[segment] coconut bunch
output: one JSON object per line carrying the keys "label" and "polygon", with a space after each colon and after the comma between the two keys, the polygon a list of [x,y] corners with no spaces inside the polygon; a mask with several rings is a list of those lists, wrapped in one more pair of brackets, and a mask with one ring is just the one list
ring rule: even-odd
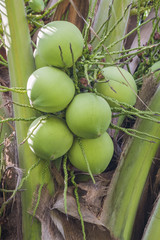
{"label": "coconut bunch", "polygon": [[[28,80],[27,87],[27,92],[31,106],[42,112],[42,116],[39,117],[30,125],[28,133],[28,143],[32,151],[38,156],[43,159],[54,160],[59,158],[68,152],[68,157],[73,166],[84,172],[88,172],[90,167],[92,174],[98,174],[104,171],[107,167],[113,155],[114,149],[113,143],[111,138],[107,132],[107,130],[111,122],[112,114],[111,109],[112,103],[106,101],[103,97],[99,96],[92,92],[83,92],[77,93],[75,87],[74,81],[68,76],[64,70],[73,66],[82,54],[84,45],[84,41],[81,33],[77,27],[71,23],[66,21],[54,21],[42,27],[38,34],[37,41],[37,47],[34,53],[35,61],[37,70],[32,73]],[[136,99],[135,93],[137,90],[134,79],[126,70],[115,67],[108,67],[101,70],[103,77],[95,85],[96,90],[105,96],[108,96],[122,102],[126,102],[134,106]],[[64,114],[64,118],[59,114],[62,110]]]}

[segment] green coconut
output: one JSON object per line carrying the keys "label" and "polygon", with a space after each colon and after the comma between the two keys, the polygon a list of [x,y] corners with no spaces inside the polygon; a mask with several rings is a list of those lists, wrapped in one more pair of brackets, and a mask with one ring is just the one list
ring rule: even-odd
{"label": "green coconut", "polygon": [[[107,96],[119,101],[119,102],[123,102],[133,106],[134,105],[136,101],[137,87],[133,77],[132,76],[129,72],[124,69],[119,67],[112,66],[110,67],[103,68],[101,72],[104,77],[105,78],[102,78],[98,84],[97,82],[95,86],[97,90],[97,91],[105,96]],[[110,101],[108,101],[111,107],[115,107],[117,105],[116,104]]]}
{"label": "green coconut", "polygon": [[29,78],[27,84],[27,92],[30,102],[31,105],[35,108],[41,111],[49,113],[55,113],[65,109],[72,99],[75,93],[75,88],[73,82],[66,73],[59,69],[52,67],[42,67],[33,72]]}
{"label": "green coconut", "polygon": [[62,156],[71,148],[73,141],[73,135],[68,128],[64,120],[54,116],[40,116],[40,117],[33,121],[29,128],[28,133],[28,143],[31,150],[39,157],[43,159],[52,160],[54,160]]}
{"label": "green coconut", "polygon": [[42,27],[38,34],[37,39],[37,46],[38,52],[40,56],[46,64],[46,65],[50,65],[62,68],[65,67],[70,67],[73,65],[73,61],[72,54],[73,52],[74,59],[74,63],[82,54],[84,43],[84,41],[81,33],[79,29],[73,24],[69,22],[65,21],[53,21]]}
{"label": "green coconut", "polygon": [[39,12],[43,11],[45,6],[43,0],[30,0],[29,3],[29,7],[35,12]]}
{"label": "green coconut", "polygon": [[[112,140],[106,131],[104,134],[103,134],[99,137],[95,139],[81,139],[81,144],[87,158],[92,174],[99,174],[105,170],[110,162],[113,155],[114,149],[113,143]],[[74,141],[72,146],[68,153],[69,159],[73,166],[74,166],[78,169],[85,172],[88,172],[87,164],[86,163],[81,147],[77,138]]]}
{"label": "green coconut", "polygon": [[156,62],[152,65],[150,69],[151,69],[152,72],[154,72],[154,75],[157,81],[160,81],[160,61],[158,61]]}
{"label": "green coconut", "polygon": [[42,67],[45,67],[46,65],[46,64],[43,60],[39,55],[37,49],[35,49],[33,54],[35,61],[36,69],[38,69]]}
{"label": "green coconut", "polygon": [[68,107],[66,111],[66,121],[71,131],[76,135],[83,138],[94,138],[98,137],[106,131],[110,124],[111,120],[111,110],[109,104],[101,97],[100,97],[93,93],[81,93],[77,95],[76,95],[73,100]]}

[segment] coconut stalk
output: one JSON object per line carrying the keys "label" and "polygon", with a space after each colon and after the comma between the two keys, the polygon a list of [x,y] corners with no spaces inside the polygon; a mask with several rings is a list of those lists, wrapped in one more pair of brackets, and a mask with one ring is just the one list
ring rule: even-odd
{"label": "coconut stalk", "polygon": [[[23,0],[0,0],[0,11],[2,18],[2,23],[4,28],[4,32],[7,55],[9,66],[9,70],[11,85],[11,87],[15,87],[26,88],[26,85],[28,78],[35,68],[31,45],[31,41],[28,27],[25,14],[25,8]],[[54,188],[49,170],[43,161],[40,161],[40,164],[33,169],[30,173],[29,177],[23,186],[24,191],[21,193],[22,198],[22,223],[23,239],[37,239],[37,240],[41,239],[41,233],[40,224],[38,221],[28,214],[28,211],[31,206],[32,201],[34,192],[36,191],[36,187],[41,184],[48,184],[48,187],[51,194],[53,193]],[[19,161],[20,168],[21,168],[27,173],[30,168],[38,161],[37,157],[33,154],[29,148],[27,143],[20,145],[27,136],[28,128],[31,122],[32,121],[16,121],[16,131]],[[33,117],[36,113],[30,108],[22,107],[14,105],[14,117],[18,119],[29,119]],[[12,93],[13,101],[22,104],[29,104],[28,98],[26,93],[21,94],[19,93]],[[45,174],[43,173],[45,168]]]}
{"label": "coconut stalk", "polygon": [[[114,236],[116,238],[126,240],[130,239],[132,234],[133,226],[137,210],[147,177],[153,160],[159,146],[160,141],[153,139],[148,139],[152,141],[149,142],[139,139],[134,138],[129,141],[121,156],[120,162],[115,172],[108,191],[107,196],[104,202],[103,211],[101,216],[101,220]],[[160,124],[147,120],[140,120],[136,130],[158,137],[160,137]],[[160,88],[159,86],[156,92],[150,102],[149,108],[153,111],[160,112]],[[157,116],[157,119],[160,120],[160,116]]]}
{"label": "coconut stalk", "polygon": [[142,240],[151,240],[149,239],[155,240],[159,239],[160,235],[160,194],[159,194],[156,201],[153,209],[151,213],[151,215],[145,228],[144,234],[143,235]]}

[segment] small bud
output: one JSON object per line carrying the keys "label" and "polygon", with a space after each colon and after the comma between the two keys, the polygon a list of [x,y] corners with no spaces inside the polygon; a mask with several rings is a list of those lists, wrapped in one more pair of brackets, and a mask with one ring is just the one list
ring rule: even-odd
{"label": "small bud", "polygon": [[104,75],[103,77],[102,73],[98,73],[97,78],[98,80],[103,79],[104,79]]}
{"label": "small bud", "polygon": [[154,38],[156,40],[160,40],[160,33],[156,32],[155,31]]}
{"label": "small bud", "polygon": [[82,78],[81,77],[80,82],[84,87],[87,87],[88,86],[88,82],[86,78]]}
{"label": "small bud", "polygon": [[107,59],[103,58],[102,57],[101,62],[106,62],[106,60]]}
{"label": "small bud", "polygon": [[142,58],[143,52],[141,52],[136,55],[140,58]]}
{"label": "small bud", "polygon": [[28,23],[30,24],[29,25],[28,24],[29,28],[30,33],[34,28],[33,24]]}
{"label": "small bud", "polygon": [[92,51],[92,45],[90,44],[88,44],[88,50],[90,54]]}

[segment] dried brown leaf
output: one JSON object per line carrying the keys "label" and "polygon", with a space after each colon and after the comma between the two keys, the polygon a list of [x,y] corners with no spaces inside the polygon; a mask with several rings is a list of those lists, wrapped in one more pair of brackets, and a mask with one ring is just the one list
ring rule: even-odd
{"label": "dried brown leaf", "polygon": [[[36,211],[35,216],[41,223],[42,229],[42,240],[82,240],[83,236],[81,226],[81,224],[79,220],[79,216],[77,210],[77,206],[75,200],[73,196],[73,188],[69,188],[69,192],[67,196],[68,213],[67,217],[64,213],[64,201],[63,192],[57,192],[52,198],[49,194],[46,187],[43,187],[42,189],[40,201],[38,207]],[[92,239],[93,240],[115,240],[110,235],[109,231],[105,228],[104,228],[99,220],[85,205],[83,201],[81,203],[81,210],[83,217],[85,221],[85,227],[86,239],[88,240]],[[33,200],[32,209],[28,212],[33,215],[36,204],[37,206],[38,192],[38,187]],[[84,186],[80,186],[83,188],[84,190]]]}
{"label": "dried brown leaf", "polygon": [[[98,225],[102,225],[102,224],[96,216],[88,207],[88,206],[81,202],[80,204],[81,208],[82,215],[85,222],[93,223],[94,224]],[[77,205],[74,196],[72,194],[68,193],[67,196],[67,207],[68,211],[67,213],[68,215],[73,217],[77,219],[80,219],[77,208]],[[60,192],[57,196],[55,203],[52,205],[52,209],[56,209],[63,213],[65,213],[64,204],[64,197],[62,192]]]}
{"label": "dried brown leaf", "polygon": [[[139,98],[137,100],[135,107],[136,108],[140,110],[144,110],[145,108],[145,104],[144,106],[143,101],[147,106],[148,104],[155,92],[157,87],[157,84],[155,80],[152,75],[148,77],[144,77],[143,79],[143,83],[141,89],[139,93]],[[141,99],[142,101],[139,100]]]}
{"label": "dried brown leaf", "polygon": [[105,195],[106,197],[107,193],[107,188],[111,180],[112,174],[114,173],[110,172],[105,172],[107,173],[102,173],[102,174],[95,177],[95,179],[96,183],[94,185],[92,181],[84,182],[83,184],[82,182],[78,184],[79,189],[85,191],[85,194],[82,195],[82,199],[86,204],[90,210],[91,211],[97,216],[99,215],[102,207],[102,202]]}
{"label": "dried brown leaf", "polygon": [[78,15],[82,15],[85,20],[88,14],[89,5],[89,1],[87,0],[74,0],[74,6],[71,4],[69,0],[66,0],[59,4],[56,10],[54,15],[53,20],[60,20],[65,19],[70,22],[71,22],[75,25],[82,31],[84,26],[84,22],[82,18]]}
{"label": "dried brown leaf", "polygon": [[83,236],[80,223],[79,221],[69,217],[68,218],[63,214],[60,212],[56,210],[52,211],[51,212],[51,218],[54,223],[57,227],[63,236],[65,240],[79,240],[83,239]]}
{"label": "dried brown leaf", "polygon": [[54,21],[57,20],[61,20],[62,17],[67,14],[68,9],[70,4],[69,1],[70,0],[66,0],[64,1],[58,5],[58,6],[55,12],[53,19]]}
{"label": "dried brown leaf", "polygon": [[[57,228],[51,218],[50,213],[51,212],[49,208],[50,204],[51,197],[47,190],[46,186],[43,187],[41,193],[41,197],[37,208],[35,214],[34,213],[37,204],[38,198],[39,186],[37,186],[37,189],[33,197],[33,200],[31,208],[28,212],[35,217],[41,222],[41,235],[42,233],[41,239],[44,240],[64,240],[63,236],[62,235]],[[58,219],[57,220],[58,222]]]}

